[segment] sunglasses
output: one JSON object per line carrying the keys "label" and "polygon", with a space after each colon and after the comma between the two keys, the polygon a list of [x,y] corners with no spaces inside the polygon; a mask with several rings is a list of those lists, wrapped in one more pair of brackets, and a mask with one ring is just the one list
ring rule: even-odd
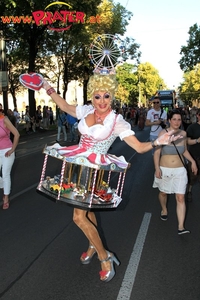
{"label": "sunglasses", "polygon": [[[104,100],[105,99],[109,99],[110,98],[110,94],[106,93],[103,95]],[[93,97],[97,100],[98,100],[102,98],[102,96],[98,94]]]}
{"label": "sunglasses", "polygon": [[153,104],[159,104],[161,102],[157,101],[159,102],[153,102]]}

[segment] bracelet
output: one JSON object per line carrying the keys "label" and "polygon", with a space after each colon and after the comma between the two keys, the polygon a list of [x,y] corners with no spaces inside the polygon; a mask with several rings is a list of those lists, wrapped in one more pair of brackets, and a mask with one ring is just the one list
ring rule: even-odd
{"label": "bracelet", "polygon": [[196,139],[196,145],[198,143],[198,139]]}
{"label": "bracelet", "polygon": [[154,143],[155,140],[152,140],[151,142],[152,148],[155,148],[156,146]]}
{"label": "bracelet", "polygon": [[158,147],[160,144],[160,143],[158,139],[156,139],[156,143]]}
{"label": "bracelet", "polygon": [[46,92],[49,96],[53,93],[55,93],[56,92],[54,88],[50,87]]}

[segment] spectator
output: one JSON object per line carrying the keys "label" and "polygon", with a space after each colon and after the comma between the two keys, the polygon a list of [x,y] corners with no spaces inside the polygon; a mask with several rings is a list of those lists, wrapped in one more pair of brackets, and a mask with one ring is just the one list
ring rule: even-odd
{"label": "spectator", "polygon": [[64,141],[67,141],[66,123],[67,123],[66,119],[66,115],[65,114],[62,110],[58,110],[58,124],[57,122],[58,127],[57,136],[57,140],[55,141],[59,142],[60,141],[60,137],[61,131],[63,132],[64,136]]}
{"label": "spectator", "polygon": [[[1,116],[0,114],[0,137],[1,141],[0,146],[0,167],[2,171],[2,177],[0,181],[0,187],[3,188],[3,207],[2,207],[4,210],[9,208],[9,197],[11,186],[11,179],[10,175],[13,163],[14,163],[15,156],[14,152],[19,140],[19,133],[17,130],[10,121],[9,119],[2,114]],[[13,139],[13,143],[11,142],[10,137],[10,133],[12,133],[14,137]],[[2,112],[1,108],[0,111]]]}
{"label": "spectator", "polygon": [[34,115],[31,119],[31,128],[33,132],[36,132],[36,120]]}
{"label": "spectator", "polygon": [[132,108],[131,111],[131,126],[134,127],[136,123],[136,112],[137,112],[135,108]]}
{"label": "spectator", "polygon": [[43,106],[43,128],[46,129],[47,129],[48,125],[48,106]]}
{"label": "spectator", "polygon": [[50,110],[48,106],[46,106],[47,118],[47,128],[45,129],[48,129],[50,124]]}
{"label": "spectator", "polygon": [[53,112],[51,106],[49,109],[49,119],[50,125],[54,124]]}
{"label": "spectator", "polygon": [[[159,134],[162,130],[162,128],[161,126],[163,123],[166,124],[167,118],[167,114],[162,108],[161,110],[161,105],[160,98],[156,96],[153,101],[153,108],[148,111],[146,120],[145,125],[151,127],[150,134],[150,141],[156,140]],[[154,152],[154,148],[152,151],[152,155]]]}
{"label": "spectator", "polygon": [[41,106],[40,104],[37,108],[35,116],[36,126],[37,127],[42,129],[41,125],[42,117]]}
{"label": "spectator", "polygon": [[31,126],[31,118],[29,112],[29,106],[26,106],[25,115],[24,114],[25,124],[25,128],[26,134],[29,134]]}
{"label": "spectator", "polygon": [[0,116],[4,115],[4,112],[2,104],[0,102]]}
{"label": "spectator", "polygon": [[125,120],[129,123],[131,124],[131,108],[128,108],[128,109],[125,115]]}
{"label": "spectator", "polygon": [[193,106],[190,111],[190,119],[191,123],[196,123],[197,121],[197,108],[194,106]]}
{"label": "spectator", "polygon": [[76,141],[77,136],[76,131],[76,126],[74,126],[77,121],[78,121],[77,118],[74,117],[69,114],[67,114],[66,118],[68,125],[68,127],[70,131],[70,142],[72,142]]}
{"label": "spectator", "polygon": [[187,193],[187,199],[188,201],[192,201],[192,187],[198,178],[200,183],[200,109],[198,109],[196,113],[197,121],[197,123],[194,123],[188,126],[187,131],[187,142],[189,146],[189,152],[193,158],[196,162],[198,169],[198,173],[196,174],[193,173],[191,168],[191,164],[192,163],[188,162],[188,175],[189,181]]}
{"label": "spectator", "polygon": [[189,108],[188,106],[184,108],[182,112],[183,113],[182,116],[183,125],[185,132],[187,129],[187,127],[191,124],[190,115]]}
{"label": "spectator", "polygon": [[20,114],[17,109],[17,107],[15,107],[13,111],[13,113],[16,119],[16,127],[17,129],[20,121]]}
{"label": "spectator", "polygon": [[138,128],[141,130],[145,129],[144,128],[146,117],[146,113],[144,108],[142,106],[138,111],[138,116],[139,114],[138,121]]}

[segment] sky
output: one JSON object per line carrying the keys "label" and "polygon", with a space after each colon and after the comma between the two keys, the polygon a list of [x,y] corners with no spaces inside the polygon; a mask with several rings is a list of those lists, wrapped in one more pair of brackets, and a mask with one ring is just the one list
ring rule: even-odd
{"label": "sky", "polygon": [[160,76],[167,85],[169,89],[176,89],[182,81],[182,77],[183,73],[180,68],[178,62],[181,58],[180,51],[182,46],[187,46],[187,42],[189,38],[188,32],[190,27],[196,23],[200,26],[200,1],[194,0],[169,0],[165,1],[161,0],[118,0],[114,2],[119,3],[124,6],[127,10],[132,12],[133,16],[128,26],[126,35],[135,39],[135,42],[140,45],[140,51],[142,52],[141,63],[149,62],[152,66],[158,70]]}

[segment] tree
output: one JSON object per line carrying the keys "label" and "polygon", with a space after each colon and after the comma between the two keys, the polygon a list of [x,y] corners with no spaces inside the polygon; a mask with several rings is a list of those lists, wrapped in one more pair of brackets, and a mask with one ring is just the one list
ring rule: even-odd
{"label": "tree", "polygon": [[192,70],[195,65],[199,63],[200,63],[200,27],[196,24],[194,24],[194,25],[190,27],[188,34],[189,34],[189,39],[187,42],[187,46],[182,46],[181,49],[180,53],[182,56],[179,62],[180,66],[180,68],[184,71],[188,71]]}
{"label": "tree", "polygon": [[142,103],[146,106],[146,101],[152,97],[156,92],[159,89],[160,85],[165,86],[163,79],[159,75],[158,71],[149,63],[147,63],[137,65],[129,64],[125,63],[117,68],[117,77],[119,84],[118,90],[116,94],[116,98],[121,99],[122,102],[127,104],[137,106],[138,102]]}
{"label": "tree", "polygon": [[[44,37],[44,33],[46,29],[46,26],[38,26],[34,23],[28,21],[28,17],[25,21],[20,22],[20,18],[14,23],[5,22],[4,27],[4,33],[6,37],[11,43],[14,42],[16,46],[16,52],[18,52],[18,57],[19,59],[18,64],[20,67],[20,60],[27,64],[26,69],[29,72],[37,72],[38,68],[36,65],[36,60],[38,52],[42,44]],[[9,16],[30,16],[32,12],[41,9],[41,1],[37,0],[33,1],[23,0],[13,1],[9,1],[9,3],[5,0],[3,0],[4,8],[1,15],[5,16],[9,21]],[[35,114],[36,106],[35,102],[34,91],[28,89],[29,96],[29,100],[30,114],[33,115]],[[49,4],[49,1],[45,0],[43,2],[44,7]],[[10,52],[10,63],[11,61],[12,52]],[[24,71],[21,67],[19,70]]]}
{"label": "tree", "polygon": [[[19,58],[19,67],[20,65],[20,61],[24,61],[27,65],[26,71],[30,72],[39,72],[41,68],[44,68],[44,61],[46,55],[47,61],[52,54],[57,54],[57,52],[53,53],[53,44],[55,49],[56,47],[61,42],[62,33],[55,34],[51,31],[47,31],[48,24],[44,24],[40,25],[30,21],[31,18],[27,17],[27,21],[21,22],[19,17],[15,24],[7,23],[4,24],[4,32],[7,38],[11,41],[16,41],[15,45],[20,49],[22,54]],[[30,1],[26,0],[10,1],[3,0],[0,5],[2,7],[1,14],[4,16],[30,16],[33,12],[41,10],[48,6],[50,0],[43,0],[42,5],[40,0]],[[90,1],[79,3],[77,5],[77,1],[71,1],[70,4],[76,6],[78,5],[80,11],[84,11],[87,15],[88,12],[93,13],[100,2],[100,0],[88,0]],[[34,91],[29,90],[29,98],[30,114],[34,116],[36,105],[34,95]],[[73,68],[63,68],[64,92],[66,92],[68,82],[72,79],[68,75],[70,70],[75,69],[73,64]],[[64,66],[68,66],[69,62],[72,62],[72,56],[63,48],[62,63],[63,61]],[[71,36],[75,37],[70,41],[80,40],[76,38],[79,34],[77,30],[82,30],[82,24],[75,24],[78,26],[72,26]],[[51,8],[51,13],[53,14],[60,9],[66,10],[66,5],[62,2],[56,2]],[[58,30],[64,23],[58,21],[52,25],[57,27]],[[77,53],[74,42],[72,45],[70,49],[71,53]],[[47,48],[50,44],[50,38],[52,39],[51,44],[52,48]],[[69,36],[65,39],[69,41]],[[57,14],[58,20],[60,16]],[[70,43],[66,43],[68,47]],[[6,18],[10,21],[9,17]]]}
{"label": "tree", "polygon": [[[87,33],[87,39],[83,41],[82,45],[81,54],[82,59],[84,63],[79,66],[79,76],[81,75],[83,81],[84,97],[84,102],[87,103],[87,85],[89,78],[93,71],[94,65],[88,60],[89,48],[89,44],[98,36],[102,34],[122,35],[126,32],[126,27],[132,15],[132,13],[128,11],[122,6],[118,3],[119,4],[115,4],[112,0],[102,0],[100,4],[98,5],[97,10],[97,16],[100,17],[98,22],[86,27]],[[126,60],[128,57],[133,59],[138,58],[140,55],[139,49],[139,45],[135,43],[135,40],[130,38],[126,38],[125,42],[126,46]]]}
{"label": "tree", "polygon": [[200,64],[197,64],[191,71],[185,72],[183,76],[184,80],[179,89],[179,93],[180,97],[185,104],[186,105],[192,106],[193,102],[193,101],[200,100]]}
{"label": "tree", "polygon": [[[23,56],[20,49],[17,46],[15,42],[9,41],[7,47],[8,52],[7,55],[7,67],[9,82],[9,91],[13,98],[13,106],[17,108],[17,99],[16,95],[18,91],[19,92],[23,90],[23,86],[20,84],[19,80],[19,76],[27,70],[27,60]],[[22,52],[25,53],[27,52]]]}
{"label": "tree", "polygon": [[125,63],[121,65],[120,65],[116,68],[117,72],[117,79],[119,83],[118,89],[116,93],[116,99],[120,99],[121,103],[132,104],[132,105],[136,103],[137,103],[135,96],[135,94],[139,94],[137,92],[137,85],[138,79],[136,74],[135,73],[136,66],[132,64]]}
{"label": "tree", "polygon": [[[15,19],[16,23],[8,22],[5,21],[4,28],[5,37],[9,40],[8,44],[10,68],[10,80],[12,80],[12,93],[15,104],[16,102],[16,93],[19,88],[15,81],[20,73],[27,72],[40,72],[42,69],[44,76],[48,74],[51,66],[53,73],[55,69],[59,70],[58,76],[54,73],[53,80],[57,80],[57,90],[61,89],[58,83],[61,76],[63,77],[64,86],[63,91],[63,97],[65,97],[68,83],[72,80],[79,79],[84,82],[84,89],[85,101],[87,97],[86,85],[90,75],[92,74],[93,67],[88,57],[89,49],[90,44],[96,35],[108,32],[112,34],[124,34],[128,21],[131,17],[132,13],[127,11],[124,7],[119,4],[114,4],[113,0],[91,0],[79,2],[75,0],[70,2],[71,7],[78,7],[79,11],[84,11],[89,19],[87,19],[85,24],[78,23],[71,27],[69,31],[56,31],[47,30],[49,24],[44,24],[40,25],[30,21],[30,18]],[[31,1],[27,0],[2,0],[0,4],[1,12],[2,16],[7,16],[9,22],[9,16],[30,16],[34,12],[43,9],[48,6],[49,0],[42,1],[38,0]],[[138,46],[133,39],[129,41],[129,48],[127,52],[133,58],[139,57]],[[29,90],[29,98],[30,114],[34,116],[36,105],[34,95],[34,91]],[[50,8],[53,14],[60,9],[66,9],[65,3],[61,2],[57,2]],[[63,26],[63,22],[56,21],[52,26],[57,26],[58,30]],[[101,14],[102,19],[100,24],[95,16],[97,13]],[[56,57],[57,64],[51,59],[52,55]],[[16,67],[12,67],[14,62]]]}
{"label": "tree", "polygon": [[153,67],[150,63],[146,62],[147,63],[140,64],[138,67],[137,71],[138,81],[140,96],[140,101],[144,104],[146,105],[146,101],[152,97],[154,94],[155,96],[156,91],[160,89],[160,87],[161,85],[164,89],[166,85],[163,80],[159,75],[159,74],[158,70]]}

